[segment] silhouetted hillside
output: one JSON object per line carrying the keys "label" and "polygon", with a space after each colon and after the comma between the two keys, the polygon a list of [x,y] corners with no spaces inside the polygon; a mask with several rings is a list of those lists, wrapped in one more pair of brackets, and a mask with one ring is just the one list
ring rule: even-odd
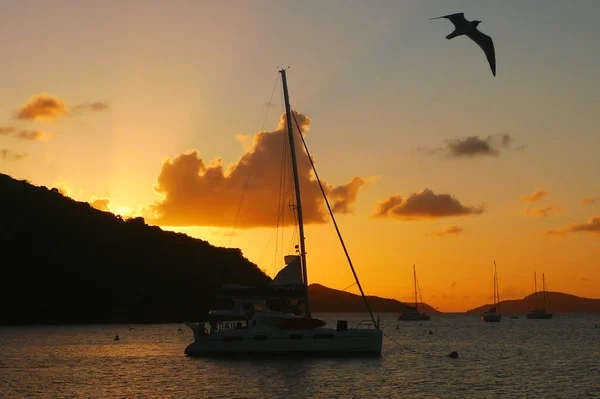
{"label": "silhouetted hillside", "polygon": [[[560,313],[600,313],[600,299],[592,299],[579,297],[568,294],[556,292],[547,292],[546,310],[551,312]],[[525,313],[535,308],[535,295],[533,294],[522,299],[501,301],[499,306],[502,313]],[[480,313],[488,310],[493,305],[489,304],[467,311],[467,313]],[[543,293],[538,293],[538,298],[541,307]]]}
{"label": "silhouetted hillside", "polygon": [[223,284],[242,284],[259,286],[267,283],[271,279],[244,257],[240,250],[215,247],[204,241],[181,234],[164,231],[157,227],[145,225],[143,218],[124,220],[117,216],[91,208],[88,203],[75,201],[60,194],[57,189],[40,188],[0,173],[0,324],[37,323],[179,322],[186,319],[196,319],[212,305],[215,291]]}
{"label": "silhouetted hillside", "polygon": [[[310,306],[312,312],[368,312],[361,296],[347,292],[329,288],[319,284],[309,284]],[[397,300],[372,296],[367,296],[369,304],[373,312],[379,312],[402,313],[406,308],[406,304]],[[438,311],[426,304],[424,310],[428,313],[439,313]]]}

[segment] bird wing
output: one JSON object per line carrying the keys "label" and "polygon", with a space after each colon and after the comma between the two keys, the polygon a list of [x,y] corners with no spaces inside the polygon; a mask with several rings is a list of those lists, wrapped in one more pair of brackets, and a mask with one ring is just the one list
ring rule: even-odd
{"label": "bird wing", "polygon": [[454,13],[456,14],[451,14],[429,19],[431,20],[443,18],[449,19],[455,26],[458,26],[468,21],[464,18],[464,13]]}
{"label": "bird wing", "polygon": [[495,77],[496,73],[496,62],[494,45],[492,39],[488,36],[476,29],[474,29],[465,34],[470,38],[476,43],[477,43],[484,52],[491,68],[492,72]]}

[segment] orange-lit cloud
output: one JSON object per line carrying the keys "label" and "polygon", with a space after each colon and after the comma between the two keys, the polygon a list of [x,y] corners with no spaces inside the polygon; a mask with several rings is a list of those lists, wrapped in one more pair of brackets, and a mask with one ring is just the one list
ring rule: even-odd
{"label": "orange-lit cloud", "polygon": [[455,198],[448,194],[435,194],[431,189],[426,189],[418,193],[414,193],[405,199],[399,194],[393,195],[377,203],[375,217],[380,218],[394,218],[407,221],[412,220],[437,218],[453,216],[460,216],[476,214],[481,214],[485,209],[485,205],[475,206],[464,206]]}
{"label": "orange-lit cloud", "polygon": [[48,141],[52,136],[52,134],[47,132],[41,131],[22,130],[13,136],[17,138],[27,140],[44,141]]}
{"label": "orange-lit cloud", "polygon": [[550,236],[563,236],[572,233],[585,232],[595,234],[600,236],[600,217],[593,217],[587,222],[576,224],[574,224],[556,229],[547,230],[541,234],[543,235]]}
{"label": "orange-lit cloud", "polygon": [[[419,151],[424,151],[430,153],[441,153],[447,157],[456,158],[487,156],[499,156],[502,150],[511,149],[513,138],[507,134],[502,135],[488,136],[484,138],[480,138],[480,136],[469,136],[465,138],[459,139],[448,140],[443,147],[428,149],[424,147],[419,147]],[[525,147],[521,146],[516,149],[522,149]]]}
{"label": "orange-lit cloud", "polygon": [[0,126],[0,135],[11,135],[15,133],[17,129],[13,126]]}
{"label": "orange-lit cloud", "polygon": [[600,197],[586,197],[581,200],[581,204],[586,205],[594,205],[598,202],[596,201],[600,201]]}
{"label": "orange-lit cloud", "polygon": [[67,114],[67,108],[63,100],[57,97],[47,93],[41,93],[41,94],[31,97],[30,100],[15,111],[15,118],[17,119],[33,121],[34,120],[52,120]]}
{"label": "orange-lit cloud", "polygon": [[53,186],[61,195],[75,199],[73,193],[73,191],[64,180],[59,178],[59,179],[54,182]]}
{"label": "orange-lit cloud", "polygon": [[550,193],[546,190],[542,189],[537,189],[532,193],[528,195],[521,195],[520,197],[521,201],[526,202],[535,202],[539,201],[548,195]]}
{"label": "orange-lit cloud", "polygon": [[94,112],[101,112],[106,111],[110,108],[109,107],[108,103],[104,102],[93,102],[89,103],[84,103],[74,106],[72,110],[72,114],[79,114],[83,112],[89,111]]}
{"label": "orange-lit cloud", "polygon": [[504,299],[512,299],[519,298],[517,299],[523,298],[529,294],[529,293],[520,288],[516,288],[509,284],[509,285],[500,289],[499,292],[500,296]]}
{"label": "orange-lit cloud", "polygon": [[17,109],[14,113],[14,118],[17,119],[31,121],[50,121],[65,116],[79,115],[85,112],[101,112],[109,109],[108,103],[104,102],[89,102],[76,105],[69,109],[64,101],[56,96],[44,92],[38,95],[31,97],[29,101]]}
{"label": "orange-lit cloud", "polygon": [[[236,162],[225,169],[219,159],[206,163],[195,150],[186,152],[164,162],[157,180],[155,191],[163,196],[162,200],[151,205],[144,214],[149,223],[170,226],[204,226],[227,227],[232,226],[241,202],[242,206],[236,225],[241,228],[284,226],[296,223],[289,212],[283,212],[286,218],[280,219],[278,208],[288,210],[290,202],[294,202],[285,116],[281,116],[279,125],[275,131],[262,131],[255,135],[250,150],[245,152]],[[295,138],[304,219],[305,223],[325,223],[328,218],[318,183],[315,179],[307,156],[297,131]],[[369,180],[355,176],[348,184],[336,187],[322,182],[333,209],[340,213],[351,213],[358,192]],[[294,112],[303,133],[309,130],[310,119],[304,115]],[[285,181],[281,181],[282,159],[283,154],[285,158]],[[281,200],[278,195],[281,186],[285,192],[285,198]]]}
{"label": "orange-lit cloud", "polygon": [[47,141],[51,138],[52,134],[47,132],[34,130],[20,130],[13,126],[0,126],[0,135],[9,135],[16,138],[26,140]]}
{"label": "orange-lit cloud", "polygon": [[557,213],[562,212],[562,208],[555,206],[546,206],[548,207],[529,208],[525,208],[523,211],[524,214],[527,215],[542,217],[546,217],[551,213]]}
{"label": "orange-lit cloud", "polygon": [[463,231],[464,229],[457,226],[452,225],[444,228],[440,230],[426,233],[426,235],[431,236],[442,237],[451,236],[455,236],[460,235]]}
{"label": "orange-lit cloud", "polygon": [[237,232],[233,231],[225,232],[221,232],[215,231],[210,234],[213,236],[219,236],[232,237],[237,236],[240,234]]}
{"label": "orange-lit cloud", "polygon": [[25,153],[19,153],[6,149],[2,148],[4,149],[0,149],[0,158],[4,161],[15,161],[24,159],[29,154]]}
{"label": "orange-lit cloud", "polygon": [[90,206],[101,211],[110,212],[111,210],[111,203],[110,199],[106,198],[92,198],[89,202]]}

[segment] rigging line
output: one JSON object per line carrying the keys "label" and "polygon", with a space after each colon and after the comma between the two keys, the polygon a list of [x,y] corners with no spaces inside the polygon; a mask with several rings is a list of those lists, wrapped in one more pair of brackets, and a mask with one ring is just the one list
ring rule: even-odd
{"label": "rigging line", "polygon": [[353,283],[347,287],[341,290],[341,291],[345,291],[350,288],[354,286],[355,284],[356,286],[356,282]]}
{"label": "rigging line", "polygon": [[[286,181],[288,160],[287,144],[287,140],[284,133],[282,135],[281,148],[280,177],[278,195],[277,216],[276,239],[275,253],[272,264],[273,271],[273,275],[276,275],[277,262],[280,245],[282,254],[283,255],[285,221],[285,201],[287,196],[286,191]],[[281,87],[280,92],[282,99],[281,105],[283,103],[283,90]],[[281,241],[280,238],[280,230],[281,232]]]}
{"label": "rigging line", "polygon": [[361,293],[364,302],[373,322],[377,329],[379,329],[379,323],[377,323],[365,295],[356,273],[352,262],[334,216],[330,205],[320,180],[309,151],[296,118],[294,112],[291,112],[298,130],[302,142],[306,152],[317,182],[327,206],[330,216],[332,220],[339,239],[354,277],[357,285]]}
{"label": "rigging line", "polygon": [[[241,209],[249,181],[251,168],[252,164],[248,165],[247,177],[246,177],[242,194],[234,222],[229,238],[228,245],[229,248],[233,236]],[[264,117],[262,126],[260,131],[263,131],[265,126],[266,120],[270,109],[273,96],[279,77],[279,73],[278,73],[274,84],[272,90],[267,109]]]}
{"label": "rigging line", "polygon": [[423,352],[413,349],[401,344],[383,332],[382,331],[383,336],[384,336],[392,342],[406,350],[419,354],[426,356],[441,358],[448,357],[452,357],[449,355],[439,355]]}
{"label": "rigging line", "polygon": [[[282,209],[285,198],[284,190],[285,182],[285,140],[282,140],[281,151],[280,177],[278,195],[277,216],[276,235],[276,239],[275,252],[272,265],[273,267],[273,275],[275,275],[275,271],[276,267],[279,244],[279,231],[280,227],[283,223]],[[281,243],[283,246],[283,237]],[[283,231],[283,225],[282,228]]]}
{"label": "rigging line", "polygon": [[421,305],[423,312],[425,312],[424,302],[423,301],[422,296],[418,279],[416,279],[418,294],[420,299]]}

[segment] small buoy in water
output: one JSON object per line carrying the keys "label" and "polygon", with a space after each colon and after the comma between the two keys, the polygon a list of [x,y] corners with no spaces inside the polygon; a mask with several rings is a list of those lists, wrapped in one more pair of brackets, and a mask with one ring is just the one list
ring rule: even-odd
{"label": "small buoy in water", "polygon": [[595,328],[598,328],[598,324],[595,324]]}
{"label": "small buoy in water", "polygon": [[131,327],[128,329],[131,331],[136,329],[132,327]]}
{"label": "small buoy in water", "polygon": [[119,336],[117,335],[119,334],[115,335],[114,340],[115,341],[116,341],[120,340]]}
{"label": "small buoy in water", "polygon": [[459,355],[457,351],[453,351],[447,356],[454,359],[455,359],[459,357]]}
{"label": "small buoy in water", "polygon": [[431,335],[433,334],[432,330],[429,330],[428,334]]}
{"label": "small buoy in water", "polygon": [[399,328],[398,324],[396,327],[397,331]]}
{"label": "small buoy in water", "polygon": [[181,327],[179,327],[178,330],[180,333],[182,331]]}

